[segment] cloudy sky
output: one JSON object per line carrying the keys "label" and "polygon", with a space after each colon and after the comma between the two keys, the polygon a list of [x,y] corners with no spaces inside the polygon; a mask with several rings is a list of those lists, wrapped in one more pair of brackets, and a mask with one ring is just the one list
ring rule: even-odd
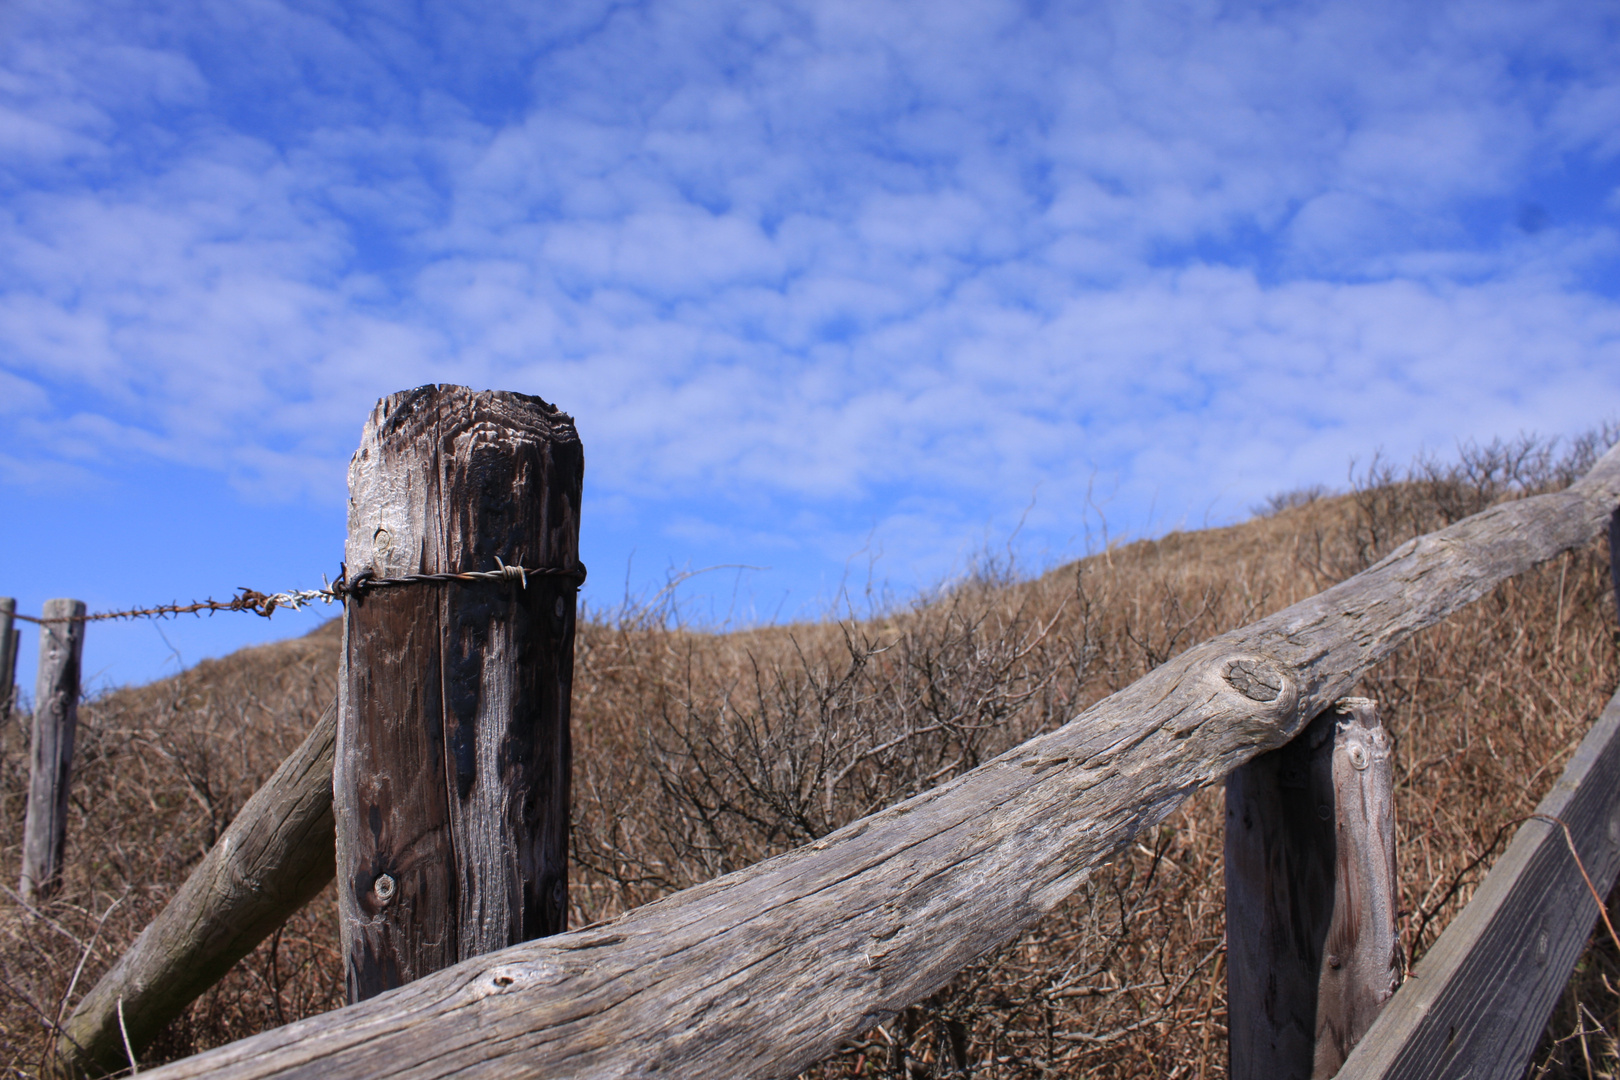
{"label": "cloudy sky", "polygon": [[[1525,432],[1569,436],[1620,413],[1620,13],[1593,2],[1069,3],[709,0],[511,4],[8,0],[0,9],[0,585],[31,612],[48,596],[79,596],[96,608],[317,584],[341,558],[345,464],[377,396],[430,381],[535,392],[575,415],[587,450],[586,601],[601,607],[654,590],[673,572],[729,563],[680,587],[691,616],[713,622],[805,617],[876,580],[903,596],[959,571],[976,549],[1013,547],[1033,570],[1101,541],[1237,520],[1269,492],[1344,479],[1349,461]],[[90,629],[86,668],[104,684],[147,678],[247,642],[304,632],[319,616],[235,617]],[[32,630],[20,682],[32,684]]]}

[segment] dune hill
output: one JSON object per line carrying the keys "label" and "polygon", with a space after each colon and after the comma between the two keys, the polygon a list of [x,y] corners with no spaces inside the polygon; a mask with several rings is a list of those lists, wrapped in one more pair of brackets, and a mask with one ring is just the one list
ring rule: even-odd
{"label": "dune hill", "polygon": [[[1534,442],[1465,450],[1461,462],[1396,471],[1375,464],[1347,495],[1275,499],[1277,511],[1238,525],[1131,543],[1028,579],[993,566],[883,616],[716,633],[681,626],[666,608],[585,617],[579,626],[574,697],[575,778],[571,925],[594,921],[810,840],[864,814],[947,779],[1072,716],[1194,643],[1282,608],[1362,569],[1398,543],[1502,500],[1566,484],[1612,437],[1603,432],[1560,458]],[[38,911],[0,895],[0,1055],[13,1076],[38,1075],[51,1029],[159,909],[257,785],[298,742],[335,694],[339,626],[332,622],[303,638],[237,652],[152,684],[103,694],[81,708],[65,889]],[[1032,931],[966,970],[951,986],[817,1067],[821,1076],[1224,1076],[1225,1066],[1221,791],[1209,789],[1133,846]],[[1527,574],[1409,644],[1364,681],[1396,737],[1403,945],[1418,957],[1469,898],[1508,836],[1507,824],[1531,811],[1620,681],[1615,614],[1606,547],[1600,543]],[[153,1062],[205,1049],[342,1003],[331,887],[174,1024],[148,1056]],[[1596,942],[1580,964],[1538,1054],[1533,1075],[1614,1074],[1620,956]],[[26,734],[14,720],[0,744],[0,882],[16,881],[26,775]]]}

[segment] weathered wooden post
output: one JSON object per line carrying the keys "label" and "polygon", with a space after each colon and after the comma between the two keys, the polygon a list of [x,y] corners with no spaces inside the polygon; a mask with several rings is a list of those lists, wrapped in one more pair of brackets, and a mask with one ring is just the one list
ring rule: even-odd
{"label": "weathered wooden post", "polygon": [[20,892],[29,901],[47,897],[58,888],[65,845],[67,808],[80,685],[80,666],[84,636],[86,604],[70,599],[50,599],[43,604],[38,669],[32,728],[30,788],[26,810]]}
{"label": "weathered wooden post", "polygon": [[1227,780],[1225,856],[1230,1051],[1232,1080],[1322,1080],[1333,1075],[1400,983],[1401,961],[1397,936],[1392,747],[1372,701],[1349,697],[1322,713],[1294,741],[1238,767]]}
{"label": "weathered wooden post", "polygon": [[0,724],[8,723],[15,693],[15,668],[20,637],[14,623],[16,600],[9,597],[0,597]]}
{"label": "weathered wooden post", "polygon": [[[535,396],[430,385],[380,400],[351,463],[346,568],[351,593],[345,606],[334,794],[340,920],[349,999],[355,1002],[470,957],[565,929],[570,750],[569,724],[583,455],[571,418]],[[496,570],[503,566],[530,570],[501,580],[459,580],[366,586],[369,579]]]}

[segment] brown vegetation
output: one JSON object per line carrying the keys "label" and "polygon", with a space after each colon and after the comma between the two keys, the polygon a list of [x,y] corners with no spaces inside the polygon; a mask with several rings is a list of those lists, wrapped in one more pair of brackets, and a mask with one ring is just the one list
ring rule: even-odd
{"label": "brown vegetation", "polygon": [[[1358,571],[1405,538],[1453,522],[1499,500],[1568,483],[1616,433],[1603,432],[1558,458],[1533,441],[1466,450],[1457,464],[1423,461],[1399,473],[1376,459],[1346,495],[1280,496],[1247,524],[1128,545],[1028,581],[992,566],[913,607],[882,616],[721,634],[686,630],[665,610],[638,609],[581,621],[575,688],[575,822],[570,924],[581,925],[814,839],[855,818],[960,773],[1122,687],[1191,644],[1274,611]],[[17,1076],[38,1073],[53,1025],[151,918],[249,794],[314,722],[335,688],[336,632],[332,623],[306,638],[238,653],[152,685],[103,695],[82,708],[65,889],[38,911],[0,894],[0,1057]],[[1216,1076],[1225,1074],[1220,790],[1207,790],[1135,845],[1032,931],[963,972],[953,984],[818,1067],[828,1077]],[[1531,572],[1405,647],[1364,682],[1396,736],[1403,934],[1408,954],[1419,957],[1469,897],[1519,818],[1531,811],[1620,680],[1606,550],[1599,544]],[[339,1004],[343,994],[330,889],[188,1011],[147,1057],[181,1056]],[[1598,943],[1582,959],[1530,1074],[1612,1077],[1620,1067],[1620,955]],[[27,752],[16,725],[0,745],[0,883],[15,881]]]}

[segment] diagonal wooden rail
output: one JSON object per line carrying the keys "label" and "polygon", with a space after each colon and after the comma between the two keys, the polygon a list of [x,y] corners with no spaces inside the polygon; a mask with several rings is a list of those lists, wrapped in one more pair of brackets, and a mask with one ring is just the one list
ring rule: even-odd
{"label": "diagonal wooden rail", "polygon": [[1283,744],[1406,638],[1485,595],[1499,583],[1600,535],[1620,500],[1620,448],[1615,448],[1568,490],[1500,505],[1446,529],[1411,541],[1356,577],[1270,617],[1192,648],[1053,732],[1032,740],[964,776],[857,822],[813,844],[635,910],[613,922],[478,957],[354,1006],[311,1018],[142,1075],[167,1080],[183,1077],[620,1077],[662,1074],[740,1077],[788,1076],[946,983],[962,967],[1032,924],[1137,832],[1164,819],[1186,797],[1255,755]]}
{"label": "diagonal wooden rail", "polygon": [[333,777],[336,702],[332,703],[303,742],[249,800],[165,908],[77,1006],[58,1034],[56,1071],[66,1075],[113,1073],[128,1065],[126,1041],[138,1054],[174,1019],[324,887],[334,875]]}

